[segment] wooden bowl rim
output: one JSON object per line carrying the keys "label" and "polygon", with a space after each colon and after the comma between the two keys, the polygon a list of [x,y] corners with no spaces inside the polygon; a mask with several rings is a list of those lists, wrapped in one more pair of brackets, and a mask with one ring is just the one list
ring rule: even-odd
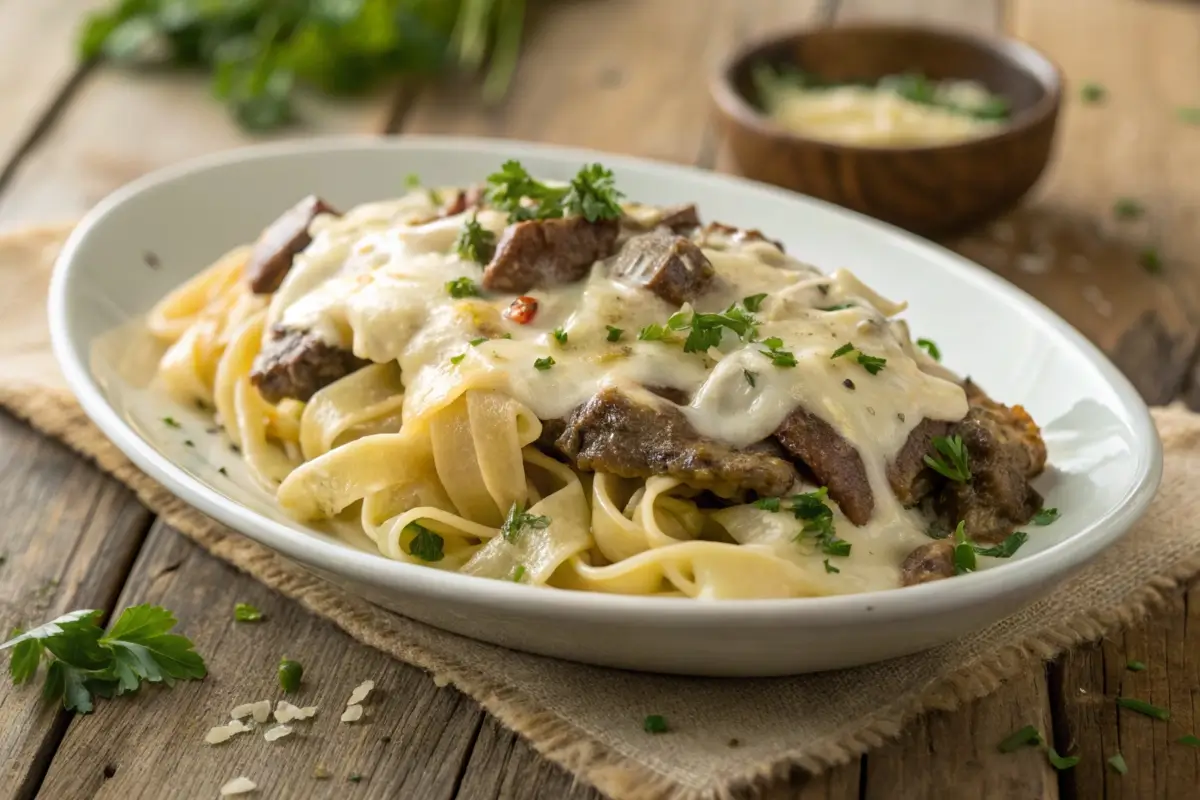
{"label": "wooden bowl rim", "polygon": [[[858,153],[924,153],[963,150],[1021,135],[1056,115],[1061,105],[1063,73],[1056,63],[1042,51],[1026,42],[1009,36],[981,34],[971,31],[930,24],[893,23],[849,23],[844,25],[808,26],[758,38],[745,44],[724,59],[710,80],[710,92],[718,108],[736,124],[764,136],[798,145],[816,146]],[[831,30],[849,33],[921,33],[956,41],[997,56],[1011,68],[1033,78],[1045,93],[1033,106],[1021,111],[992,133],[956,142],[919,145],[863,145],[807,136],[785,128],[757,108],[736,87],[733,76],[741,66],[770,48]],[[1016,55],[1020,52],[1045,68],[1045,74],[1030,68]]]}

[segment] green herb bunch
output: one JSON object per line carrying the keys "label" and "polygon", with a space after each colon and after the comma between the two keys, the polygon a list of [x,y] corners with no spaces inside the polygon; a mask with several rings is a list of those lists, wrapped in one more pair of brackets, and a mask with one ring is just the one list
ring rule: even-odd
{"label": "green herb bunch", "polygon": [[299,84],[333,95],[357,94],[391,76],[436,73],[451,68],[474,72],[487,67],[483,88],[485,99],[493,102],[505,93],[515,69],[527,0],[113,0],[109,8],[90,15],[79,35],[79,54],[85,61],[99,58],[126,64],[148,66],[170,65],[212,72],[215,96],[224,101],[240,124],[251,130],[265,130],[285,124],[294,118],[293,92]]}

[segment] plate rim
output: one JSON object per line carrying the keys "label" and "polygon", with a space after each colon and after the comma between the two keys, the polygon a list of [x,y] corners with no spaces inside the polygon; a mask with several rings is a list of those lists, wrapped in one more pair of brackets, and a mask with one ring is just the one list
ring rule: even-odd
{"label": "plate rim", "polygon": [[[641,621],[670,626],[705,627],[713,624],[770,625],[803,617],[806,626],[841,626],[845,617],[870,612],[874,622],[908,618],[954,604],[971,604],[1033,590],[1053,577],[1071,574],[1112,545],[1140,518],[1157,492],[1163,469],[1162,445],[1148,408],[1130,382],[1093,343],[1037,299],[961,255],[888,224],[822,200],[736,176],[715,173],[689,166],[597,150],[496,138],[419,135],[388,137],[356,135],[319,137],[254,145],[201,156],[152,171],[113,191],[87,213],[73,229],[56,260],[51,278],[48,305],[52,349],[68,385],[90,419],[137,467],[194,508],[285,557],[376,588],[393,589],[403,583],[406,592],[427,600],[453,599],[541,617],[606,622],[640,613]],[[584,162],[603,158],[608,166],[684,176],[717,186],[733,182],[771,197],[772,201],[807,204],[863,224],[890,243],[955,269],[962,278],[1002,294],[1054,329],[1108,381],[1120,401],[1134,435],[1130,452],[1137,461],[1133,480],[1113,511],[1082,526],[1074,536],[1022,561],[1000,565],[950,581],[846,595],[777,599],[736,599],[707,602],[681,598],[564,591],[548,594],[534,587],[425,568],[325,541],[289,528],[223,496],[201,480],[186,473],[144,439],[112,407],[72,339],[67,312],[67,293],[76,257],[90,235],[113,210],[142,192],[212,168],[271,157],[300,157],[317,152],[363,149],[385,152],[474,151],[519,158],[523,153]]]}

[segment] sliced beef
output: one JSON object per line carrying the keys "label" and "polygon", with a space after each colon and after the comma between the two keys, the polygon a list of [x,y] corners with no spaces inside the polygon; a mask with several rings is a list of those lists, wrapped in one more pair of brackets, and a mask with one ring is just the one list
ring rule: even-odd
{"label": "sliced beef", "polygon": [[971,539],[987,542],[999,541],[1019,526],[1027,523],[1042,506],[1042,498],[1028,481],[1041,472],[1046,462],[1046,449],[1037,426],[1021,406],[1009,407],[993,401],[974,385],[968,392],[970,408],[965,419],[954,427],[952,434],[960,436],[968,453],[971,480],[965,483],[946,481],[934,504],[936,510],[948,524],[964,521]]}
{"label": "sliced beef", "polygon": [[253,292],[257,294],[271,294],[278,289],[291,267],[294,257],[311,243],[309,225],[317,215],[322,213],[337,214],[336,210],[315,196],[308,196],[287,211],[264,230],[253,249],[246,268],[246,276]]}
{"label": "sliced beef", "polygon": [[705,226],[701,233],[701,242],[707,244],[710,239],[717,235],[727,238],[737,243],[748,241],[761,241],[769,243],[782,252],[786,252],[783,245],[780,241],[769,238],[757,229],[742,229],[717,222],[712,222]]}
{"label": "sliced beef", "polygon": [[656,209],[657,214],[647,214],[637,219],[627,216],[622,221],[624,226],[634,232],[644,232],[658,228],[665,228],[676,234],[688,235],[701,226],[697,207],[693,204],[682,205],[668,206]]}
{"label": "sliced beef", "polygon": [[619,231],[619,223],[607,220],[592,223],[578,216],[518,222],[508,226],[497,243],[495,253],[483,276],[483,285],[487,290],[508,293],[524,293],[536,287],[545,287],[582,280],[596,261],[609,256],[613,251]]}
{"label": "sliced beef", "polygon": [[787,492],[798,478],[795,469],[786,461],[763,450],[739,450],[701,436],[678,409],[666,404],[652,406],[636,402],[615,388],[607,388],[573,411],[555,445],[581,469],[603,472],[629,478],[668,475],[678,478],[690,486],[711,491],[723,497],[736,497],[752,492],[765,496],[778,496]]}
{"label": "sliced beef", "polygon": [[803,462],[821,484],[828,488],[829,495],[839,506],[847,518],[856,525],[865,525],[869,520],[873,511],[874,499],[862,459],[857,450],[828,423],[801,408],[790,413],[774,435],[792,457]]}
{"label": "sliced beef", "polygon": [[955,570],[953,561],[954,543],[950,540],[937,540],[920,546],[910,553],[901,565],[902,581],[904,586],[917,585],[954,576]]}
{"label": "sliced beef", "polygon": [[306,401],[322,388],[370,363],[357,357],[350,351],[327,343],[312,332],[293,329],[277,328],[272,331],[272,339],[256,359],[250,379],[267,402],[277,403],[286,397]]}
{"label": "sliced beef", "polygon": [[913,430],[893,462],[889,463],[887,470],[888,480],[897,499],[906,507],[915,506],[936,487],[938,475],[925,464],[924,457],[934,452],[932,442],[934,438],[948,435],[954,423],[924,419]]}
{"label": "sliced beef", "polygon": [[698,246],[689,239],[660,228],[652,232],[635,236],[625,243],[612,263],[611,274],[622,281],[647,289],[674,306],[693,301],[709,287],[715,272],[711,263]]}

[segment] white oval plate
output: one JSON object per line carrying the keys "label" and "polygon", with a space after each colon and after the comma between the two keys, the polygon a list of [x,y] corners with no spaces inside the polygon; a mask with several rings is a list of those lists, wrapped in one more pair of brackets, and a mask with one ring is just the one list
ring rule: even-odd
{"label": "white oval plate", "polygon": [[[1146,508],[1161,478],[1161,446],[1147,409],[1126,379],[1081,335],[1035,300],[979,266],[908,234],[835,206],[751,182],[693,169],[604,154],[493,140],[406,137],[306,141],[224,153],[144,177],[107,198],[77,227],[59,259],[51,288],[50,317],[55,351],[69,382],[90,417],[138,467],[201,511],[356,593],[410,617],[457,633],[516,649],[601,665],[699,675],[774,675],[852,666],[926,649],[987,625],[1040,597],[1122,535]],[[1029,543],[1011,560],[967,576],[894,591],[808,599],[704,602],[544,590],[399,563],[289,520],[247,476],[238,457],[203,429],[210,423],[195,410],[174,405],[129,377],[130,341],[112,338],[113,329],[132,328],[153,303],[235,244],[251,241],[281,210],[313,191],[339,207],[401,194],[406,173],[417,172],[429,184],[458,185],[478,181],[508,158],[518,158],[536,175],[567,180],[583,162],[599,160],[615,170],[618,184],[631,199],[660,204],[696,201],[705,219],[761,229],[785,242],[789,252],[828,271],[846,266],[888,297],[909,300],[911,329],[940,343],[948,366],[972,377],[1002,402],[1024,404],[1045,430],[1051,467],[1036,485],[1063,514],[1053,526],[1032,529]],[[161,266],[151,270],[144,261],[146,251],[156,253]],[[162,424],[166,414],[180,420],[182,431]]]}

